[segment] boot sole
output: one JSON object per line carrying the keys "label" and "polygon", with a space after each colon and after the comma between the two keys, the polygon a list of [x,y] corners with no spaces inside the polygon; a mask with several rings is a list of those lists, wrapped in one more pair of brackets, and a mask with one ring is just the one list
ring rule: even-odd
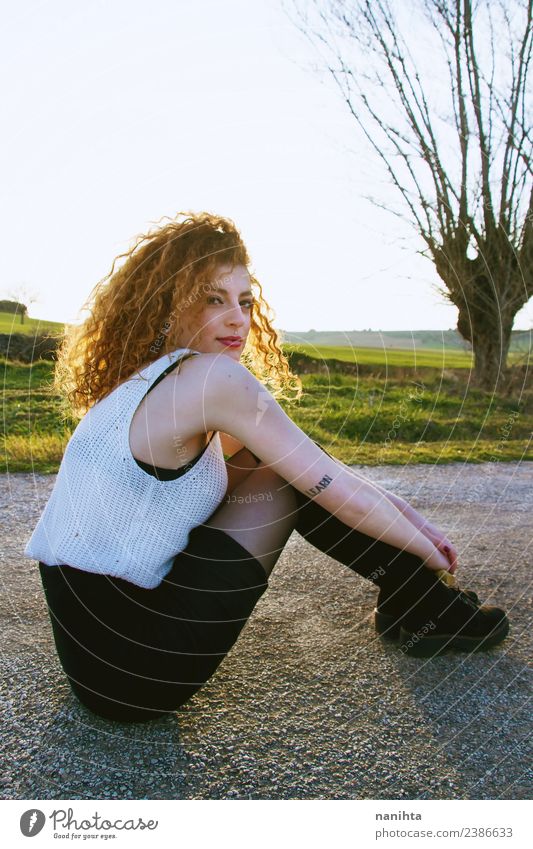
{"label": "boot sole", "polygon": [[455,649],[472,653],[485,650],[501,642],[507,635],[509,631],[509,620],[504,620],[501,624],[483,637],[471,637],[452,634],[435,636],[429,635],[420,636],[416,633],[411,632],[400,626],[399,631],[399,637],[402,644],[401,649],[404,654],[415,657],[431,657],[439,654],[444,651]]}
{"label": "boot sole", "polygon": [[398,639],[400,635],[401,622],[392,615],[384,614],[379,611],[376,607],[374,610],[374,623],[376,632],[385,639],[392,641]]}

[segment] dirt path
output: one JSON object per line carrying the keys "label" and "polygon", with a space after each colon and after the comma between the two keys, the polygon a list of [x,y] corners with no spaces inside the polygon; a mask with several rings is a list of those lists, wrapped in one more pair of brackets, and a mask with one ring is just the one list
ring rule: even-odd
{"label": "dirt path", "polygon": [[214,678],[176,715],[145,725],[130,726],[102,721],[77,705],[56,659],[36,565],[22,556],[23,547],[39,516],[55,478],[22,474],[0,476],[2,511],[2,630],[4,635],[2,708],[4,727],[0,792],[4,799],[148,798],[389,799],[531,799],[531,686],[527,665],[531,650],[531,547],[533,504],[533,462],[495,464],[364,468],[363,474],[400,494],[448,532],[460,551],[460,583],[508,609],[512,630],[505,642],[493,650],[469,657],[453,652],[431,661],[405,657],[394,644],[383,644],[374,634],[371,618],[376,589],[293,534],[249,623]]}

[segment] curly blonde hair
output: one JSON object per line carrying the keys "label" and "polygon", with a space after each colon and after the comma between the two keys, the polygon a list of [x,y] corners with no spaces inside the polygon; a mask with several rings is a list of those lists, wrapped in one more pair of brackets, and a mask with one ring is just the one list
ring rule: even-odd
{"label": "curly blonde hair", "polygon": [[[143,367],[167,353],[180,347],[178,343],[181,328],[180,317],[184,310],[195,305],[206,290],[206,282],[214,280],[219,265],[251,265],[248,252],[233,221],[205,212],[198,213],[186,212],[139,237],[131,249],[114,260],[109,274],[96,285],[82,308],[90,313],[81,326],[68,326],[58,352],[53,389],[63,397],[66,415],[81,418],[90,407]],[[279,399],[296,400],[303,394],[300,378],[290,372],[289,364],[281,348],[281,338],[272,325],[272,310],[264,299],[259,281],[250,274],[254,297],[250,330],[240,361]],[[115,270],[116,262],[123,258],[125,262]]]}

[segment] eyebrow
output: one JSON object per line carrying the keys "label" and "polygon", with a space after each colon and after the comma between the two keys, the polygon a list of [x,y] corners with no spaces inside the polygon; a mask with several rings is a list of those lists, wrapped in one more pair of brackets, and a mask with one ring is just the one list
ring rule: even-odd
{"label": "eyebrow", "polygon": [[[213,287],[209,290],[223,293],[224,294],[228,294],[227,290],[223,288],[217,287]],[[239,297],[241,297],[244,295],[253,295],[253,294],[251,290],[247,290],[245,291],[240,293]]]}

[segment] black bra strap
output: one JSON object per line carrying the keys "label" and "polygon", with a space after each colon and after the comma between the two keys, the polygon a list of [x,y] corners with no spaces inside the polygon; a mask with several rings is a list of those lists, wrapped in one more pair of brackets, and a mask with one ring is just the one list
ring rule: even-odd
{"label": "black bra strap", "polygon": [[191,357],[196,355],[197,351],[193,353],[189,352],[180,356],[176,361],[172,363],[167,367],[162,372],[151,385],[147,391],[144,397],[149,394],[162,379],[187,359]]}
{"label": "black bra strap", "polygon": [[[155,466],[141,461],[134,457],[135,462],[146,472],[160,480],[167,481],[177,479],[190,470],[198,461],[206,451],[215,434],[213,433],[210,440],[198,455],[185,465],[177,469],[169,469]],[[189,352],[182,355],[174,362],[164,369],[148,389],[144,396],[145,398],[165,376],[181,365],[182,362],[195,355],[199,352]]]}

